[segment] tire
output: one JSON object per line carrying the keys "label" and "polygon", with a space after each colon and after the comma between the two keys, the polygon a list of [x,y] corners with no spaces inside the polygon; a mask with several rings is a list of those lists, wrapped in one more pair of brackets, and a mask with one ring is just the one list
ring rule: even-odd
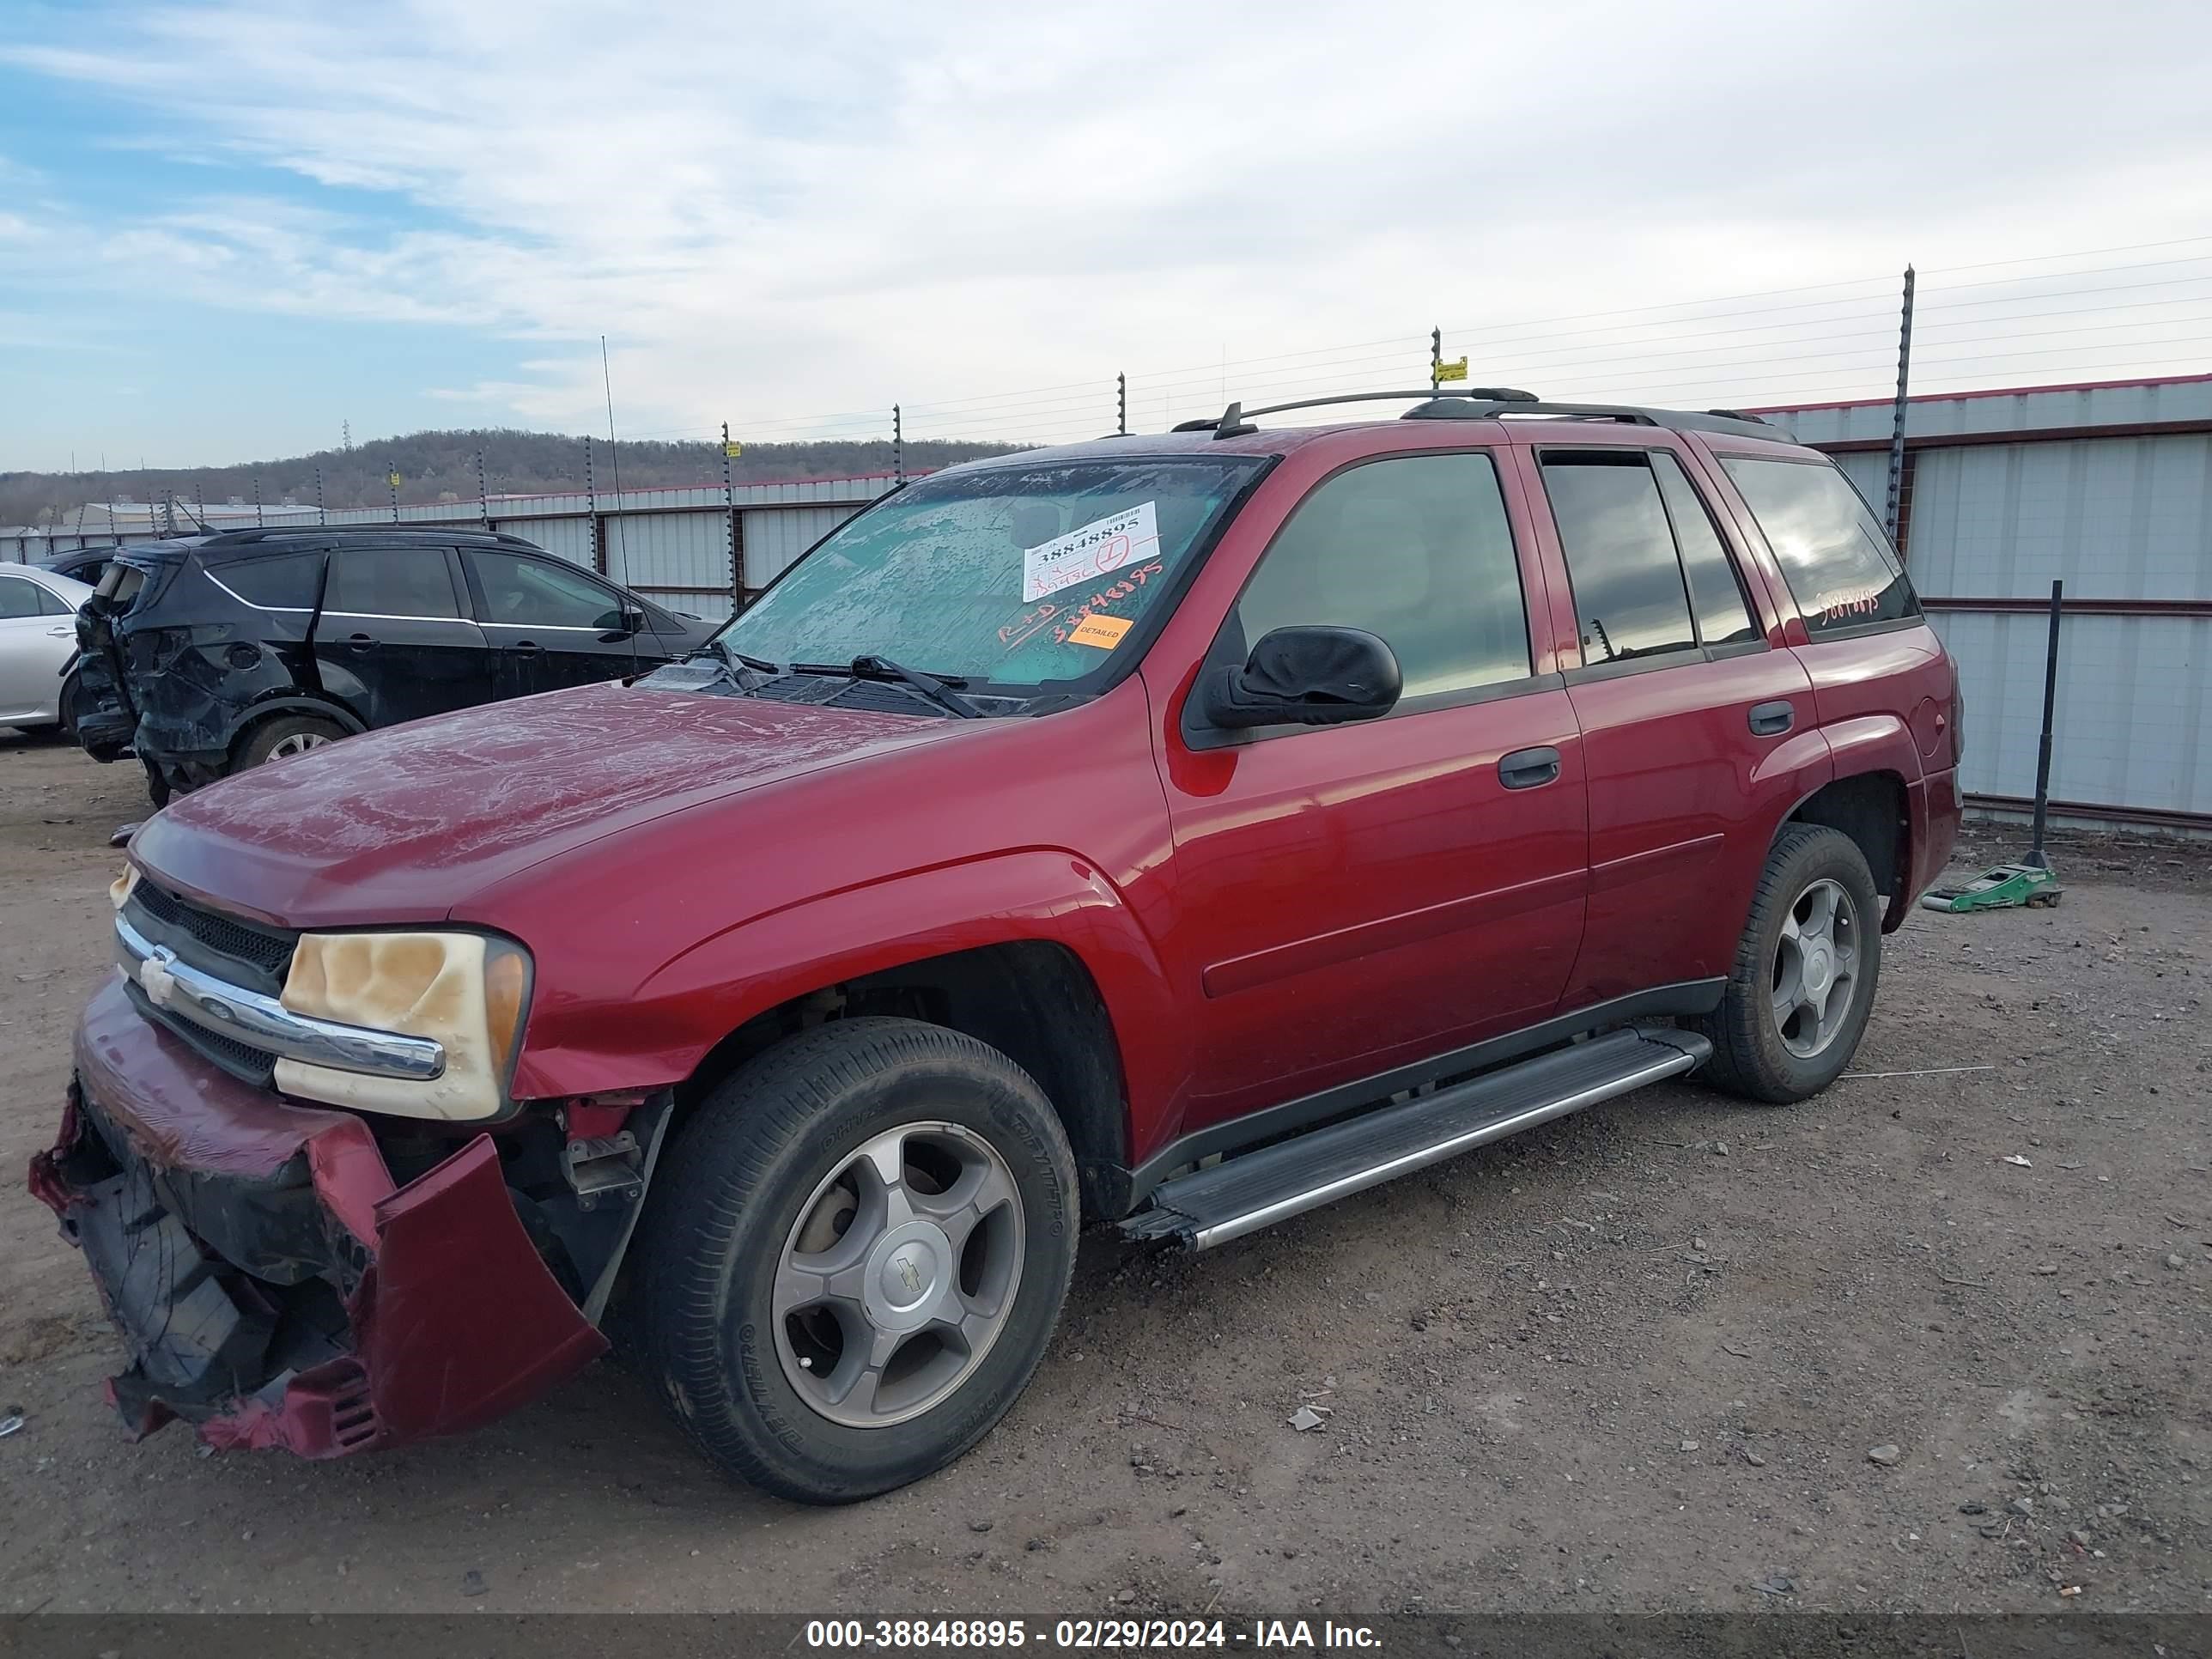
{"label": "tire", "polygon": [[[950,1463],[984,1437],[1029,1382],[1051,1337],[1074,1266],[1079,1217],[1075,1164],[1064,1133],[1042,1091],[1004,1054],[968,1036],[915,1020],[869,1017],[836,1021],[788,1040],[751,1060],[707,1097],[663,1160],[641,1227],[635,1313],[641,1365],[689,1437],[721,1470],[785,1498],[813,1504],[852,1502],[906,1485]],[[960,1210],[984,1212],[963,1232],[955,1218],[932,1238],[934,1200],[981,1194]],[[967,1312],[974,1340],[938,1322],[902,1333],[901,1320],[990,1306],[994,1313]],[[899,1224],[879,1171],[895,1167],[913,1220]],[[918,1299],[905,1311],[889,1304],[902,1289]]]}
{"label": "tire", "polygon": [[61,735],[72,744],[78,743],[77,705],[82,695],[81,677],[73,671],[63,682],[58,700],[58,723]]}
{"label": "tire", "polygon": [[[1696,1025],[1713,1042],[1714,1051],[1702,1074],[1715,1087],[1747,1098],[1778,1104],[1799,1102],[1826,1088],[1849,1066],[1864,1031],[1876,994],[1880,971],[1881,913],[1871,872],[1857,844],[1842,832],[1824,825],[1785,824],[1770,852],[1720,1007]],[[1802,941],[1794,952],[1798,967],[1794,979],[1784,938],[1800,933],[1816,941],[1822,906],[1832,906],[1832,935],[1851,934],[1848,984],[1840,951],[1816,964]],[[1847,1004],[1832,1016],[1815,1015],[1808,1000],[1824,984],[1831,1004],[1838,992],[1847,992]],[[1786,1021],[1778,1006],[1784,996],[1798,1001]]]}
{"label": "tire", "polygon": [[315,748],[337,741],[348,734],[335,720],[308,714],[286,714],[270,719],[255,726],[238,747],[232,771],[248,769],[301,750]]}

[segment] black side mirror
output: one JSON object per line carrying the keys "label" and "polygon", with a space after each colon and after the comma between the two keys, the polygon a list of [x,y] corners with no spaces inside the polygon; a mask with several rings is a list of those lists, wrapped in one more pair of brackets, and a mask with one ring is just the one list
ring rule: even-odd
{"label": "black side mirror", "polygon": [[1401,675],[1396,659],[1383,639],[1364,630],[1333,626],[1301,626],[1275,629],[1256,643],[1243,669],[1223,667],[1209,672],[1198,688],[1199,702],[1208,724],[1224,729],[1246,729],[1279,724],[1329,725],[1376,719],[1391,711],[1401,692]]}

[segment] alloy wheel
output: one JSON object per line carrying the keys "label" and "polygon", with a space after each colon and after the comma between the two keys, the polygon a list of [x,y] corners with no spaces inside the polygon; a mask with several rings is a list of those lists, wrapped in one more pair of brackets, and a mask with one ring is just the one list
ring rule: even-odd
{"label": "alloy wheel", "polygon": [[976,1370],[1006,1324],[1019,1286],[1024,1249],[1022,1205],[1011,1169],[984,1138],[961,1125],[917,1121],[874,1135],[817,1185],[789,1231],[775,1275],[770,1314],[786,1381],[811,1409],[835,1423],[855,1428],[886,1427],[915,1418],[944,1401]]}
{"label": "alloy wheel", "polygon": [[1775,1028],[1787,1050],[1800,1059],[1813,1059],[1826,1049],[1850,1016],[1859,983],[1860,921],[1855,902],[1839,882],[1824,878],[1809,884],[1790,908],[1777,947],[1771,971],[1771,1010]]}

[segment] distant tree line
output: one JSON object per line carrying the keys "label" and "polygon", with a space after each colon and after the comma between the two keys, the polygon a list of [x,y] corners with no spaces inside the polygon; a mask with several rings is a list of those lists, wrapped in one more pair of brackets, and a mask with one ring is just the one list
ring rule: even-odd
{"label": "distant tree line", "polygon": [[[0,525],[74,526],[80,506],[116,500],[252,501],[257,477],[264,504],[316,504],[318,467],[321,468],[323,500],[331,509],[385,506],[391,498],[388,474],[398,471],[403,503],[476,500],[479,491],[477,455],[482,453],[485,483],[492,495],[582,490],[586,484],[585,440],[560,434],[494,428],[427,431],[278,459],[208,468],[51,472],[0,472]],[[734,480],[749,483],[890,471],[894,455],[888,440],[748,444],[730,465]],[[719,443],[646,441],[619,444],[620,481],[625,489],[720,482],[723,459]],[[903,446],[904,465],[911,471],[927,470],[1018,447],[1005,444],[917,440]],[[614,489],[614,465],[604,440],[592,443],[592,485],[603,495]]]}

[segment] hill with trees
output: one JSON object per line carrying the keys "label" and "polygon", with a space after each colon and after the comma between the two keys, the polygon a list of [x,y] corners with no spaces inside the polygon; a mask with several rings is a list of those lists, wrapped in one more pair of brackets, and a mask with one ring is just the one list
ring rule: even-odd
{"label": "hill with trees", "polygon": [[[52,472],[0,471],[0,525],[70,526],[82,504],[114,501],[252,501],[257,481],[262,502],[315,504],[319,468],[324,502],[331,508],[380,507],[390,501],[389,473],[398,471],[403,503],[476,500],[479,493],[477,456],[482,453],[485,486],[493,495],[581,490],[586,487],[586,440],[562,434],[495,428],[425,431],[291,457],[220,467]],[[617,464],[623,489],[720,483],[723,459],[718,442],[623,441],[613,457],[603,439],[591,443],[591,483],[602,495],[612,493]],[[889,441],[748,444],[730,467],[736,482],[759,482],[888,472],[894,464]],[[904,465],[919,471],[1019,447],[995,443],[918,440],[903,446]]]}

